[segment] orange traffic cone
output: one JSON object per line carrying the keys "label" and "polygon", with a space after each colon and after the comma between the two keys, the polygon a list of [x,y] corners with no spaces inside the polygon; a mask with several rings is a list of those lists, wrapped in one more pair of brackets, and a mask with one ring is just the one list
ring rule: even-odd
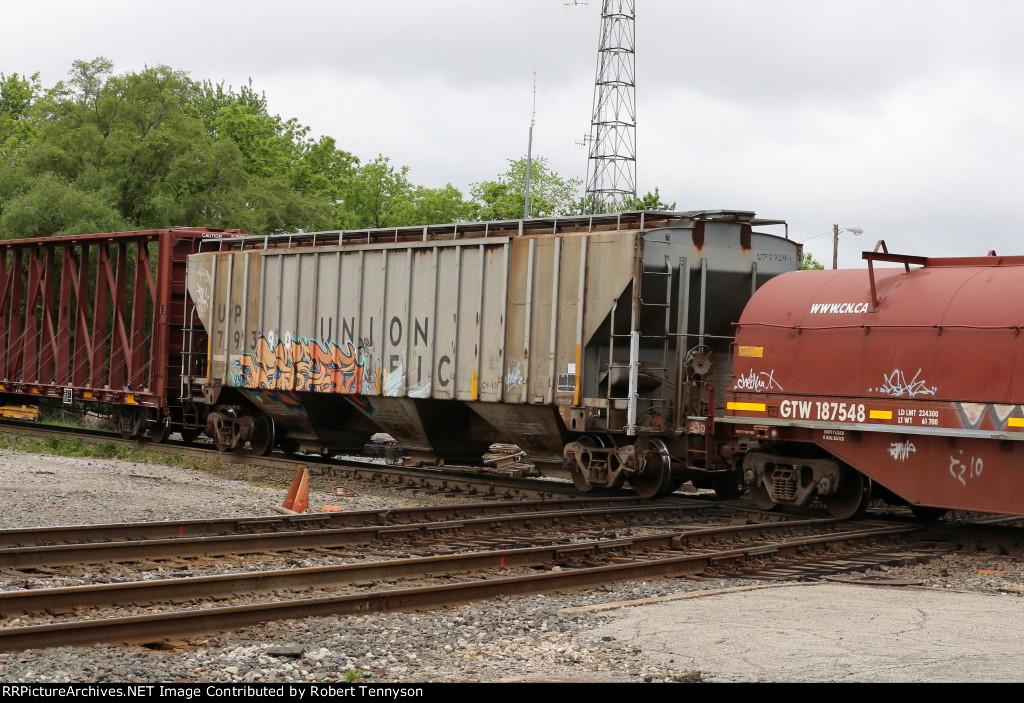
{"label": "orange traffic cone", "polygon": [[309,485],[309,478],[308,469],[299,466],[282,507],[295,512],[300,513],[308,508],[309,497],[308,493]]}

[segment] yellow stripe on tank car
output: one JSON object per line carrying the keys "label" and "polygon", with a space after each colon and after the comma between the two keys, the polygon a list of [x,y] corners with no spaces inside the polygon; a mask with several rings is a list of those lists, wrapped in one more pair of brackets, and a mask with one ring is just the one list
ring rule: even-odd
{"label": "yellow stripe on tank car", "polygon": [[471,400],[476,400],[478,395],[478,371],[474,370],[471,375]]}
{"label": "yellow stripe on tank car", "polygon": [[1011,418],[1007,422],[1008,427],[1024,427],[1024,418]]}
{"label": "yellow stripe on tank car", "polygon": [[729,410],[759,412],[766,412],[766,404],[759,403],[731,402],[727,402],[727,410]]}
{"label": "yellow stripe on tank car", "polygon": [[892,411],[882,410],[869,410],[869,419],[875,419],[892,420]]}
{"label": "yellow stripe on tank car", "polygon": [[738,356],[742,357],[761,358],[763,357],[763,352],[764,348],[759,346],[738,346]]}

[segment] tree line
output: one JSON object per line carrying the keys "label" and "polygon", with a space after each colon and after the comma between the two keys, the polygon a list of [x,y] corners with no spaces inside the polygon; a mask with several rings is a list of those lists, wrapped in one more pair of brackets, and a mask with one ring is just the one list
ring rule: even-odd
{"label": "tree line", "polygon": [[[240,229],[255,234],[303,230],[351,229],[514,218],[523,216],[526,159],[509,159],[508,169],[493,180],[472,184],[468,196],[450,184],[434,188],[411,183],[406,166],[397,166],[385,155],[366,161],[341,148],[332,136],[311,137],[309,127],[269,112],[266,97],[249,83],[236,89],[163,66],[117,75],[111,62],[102,57],[73,63],[67,79],[45,88],[37,75],[0,74],[0,239],[186,226]],[[531,217],[578,214],[584,211],[580,179],[562,178],[539,156],[531,166]],[[671,209],[656,190],[624,204],[623,209]]]}

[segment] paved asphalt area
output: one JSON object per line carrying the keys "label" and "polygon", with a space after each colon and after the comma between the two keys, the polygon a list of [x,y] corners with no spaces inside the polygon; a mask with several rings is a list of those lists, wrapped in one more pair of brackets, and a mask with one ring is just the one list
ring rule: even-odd
{"label": "paved asphalt area", "polygon": [[649,660],[677,669],[684,667],[701,672],[707,682],[1024,682],[1024,599],[1013,595],[989,595],[907,587],[823,583],[730,589],[635,606],[606,609],[607,622],[596,634],[640,647]]}

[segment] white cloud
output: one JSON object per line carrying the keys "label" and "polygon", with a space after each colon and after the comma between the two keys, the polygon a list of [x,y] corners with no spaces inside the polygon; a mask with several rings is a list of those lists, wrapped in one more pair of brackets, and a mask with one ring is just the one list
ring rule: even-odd
{"label": "white cloud", "polygon": [[[858,266],[858,250],[884,236],[892,248],[933,255],[1019,251],[1013,211],[1023,153],[1024,45],[1019,40],[1024,4],[997,0],[863,0],[845,3],[814,0],[718,0],[714,2],[637,0],[638,188],[658,188],[681,208],[754,208],[766,216],[787,218],[796,240],[831,229],[832,223],[865,228],[864,237],[842,239],[842,263]],[[413,182],[468,188],[470,183],[493,177],[526,151],[534,70],[538,87],[534,149],[565,177],[584,177],[587,154],[575,144],[589,129],[600,3],[567,8],[561,0],[437,0],[382,0],[366,3],[296,0],[292,2],[187,0],[162,5],[124,0],[81,2],[41,0],[5,6],[6,39],[0,46],[0,72],[41,73],[46,85],[64,77],[73,60],[109,56],[121,72],[161,63],[237,87],[251,77],[276,112],[300,120],[365,160],[382,153],[409,167]],[[807,242],[820,261],[831,261],[831,237]]]}

